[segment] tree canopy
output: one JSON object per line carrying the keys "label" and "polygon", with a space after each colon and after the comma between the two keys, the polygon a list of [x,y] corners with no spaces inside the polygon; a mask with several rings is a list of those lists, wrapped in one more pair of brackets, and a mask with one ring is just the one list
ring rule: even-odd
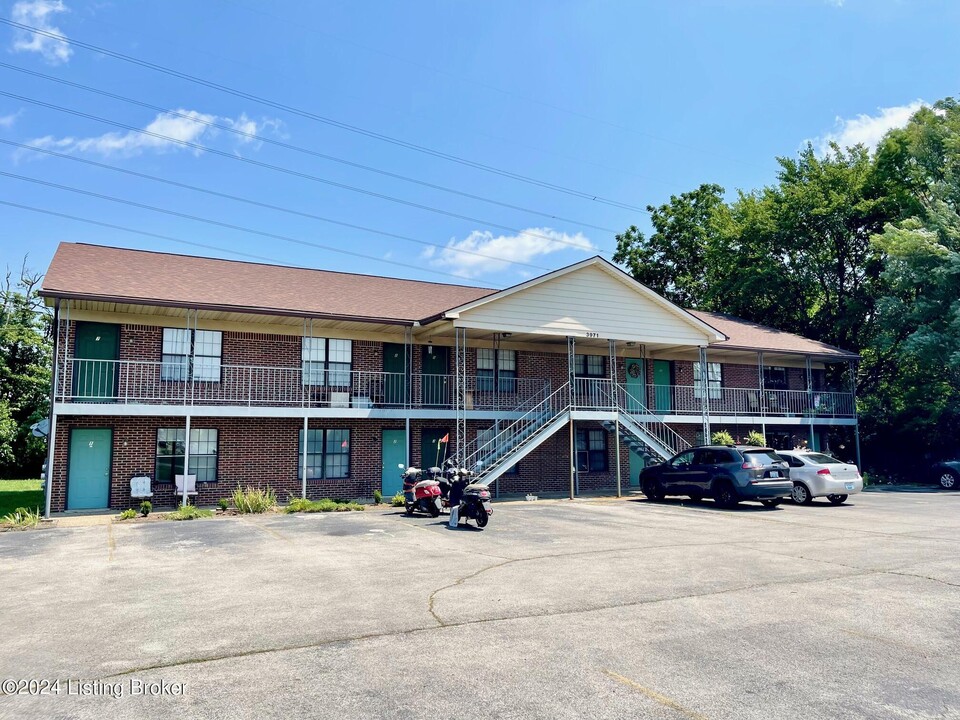
{"label": "tree canopy", "polygon": [[682,306],[724,312],[861,353],[861,412],[866,444],[881,465],[895,462],[887,448],[919,447],[933,456],[960,451],[960,175],[960,105],[948,98],[918,112],[905,127],[889,132],[874,152],[863,146],[844,148],[835,145],[820,155],[809,144],[794,157],[781,157],[775,182],[763,188],[740,191],[729,201],[720,185],[704,184],[661,205],[648,207],[655,232],[648,237],[634,225],[618,236],[615,261],[624,265],[633,276]]}

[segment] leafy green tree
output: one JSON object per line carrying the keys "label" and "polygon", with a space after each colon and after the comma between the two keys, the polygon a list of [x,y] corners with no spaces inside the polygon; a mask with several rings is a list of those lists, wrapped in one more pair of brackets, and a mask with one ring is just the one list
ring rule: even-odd
{"label": "leafy green tree", "polygon": [[705,273],[710,245],[727,222],[727,208],[723,198],[725,189],[715,184],[704,184],[695,190],[671,197],[669,202],[658,207],[647,206],[655,232],[648,237],[634,225],[616,236],[618,246],[613,261],[624,265],[635,279],[683,307],[705,307],[708,302],[709,281]]}
{"label": "leafy green tree", "polygon": [[24,474],[35,476],[39,471],[46,445],[45,441],[32,436],[30,426],[49,414],[52,347],[50,331],[50,318],[36,292],[40,282],[40,276],[31,274],[24,267],[16,278],[9,270],[0,289],[0,473],[7,476]]}
{"label": "leafy green tree", "polygon": [[907,126],[889,133],[878,150],[878,164],[883,163],[895,181],[909,188],[916,200],[912,217],[888,225],[872,239],[874,246],[885,255],[885,292],[878,302],[878,335],[865,353],[868,367],[865,429],[878,447],[884,447],[897,427],[901,448],[905,442],[934,456],[960,451],[960,106],[950,97],[916,113]]}

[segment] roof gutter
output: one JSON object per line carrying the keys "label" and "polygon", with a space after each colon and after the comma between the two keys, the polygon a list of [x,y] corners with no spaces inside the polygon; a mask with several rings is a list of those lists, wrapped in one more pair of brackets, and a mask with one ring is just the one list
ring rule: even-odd
{"label": "roof gutter", "polygon": [[48,297],[56,299],[84,300],[98,302],[106,302],[145,306],[208,310],[218,312],[233,312],[269,316],[281,316],[301,318],[322,319],[337,321],[358,322],[404,326],[416,326],[416,320],[365,316],[357,316],[323,313],[313,313],[286,309],[214,304],[210,303],[191,303],[112,296],[101,296],[52,290],[40,290],[38,294],[42,297]]}

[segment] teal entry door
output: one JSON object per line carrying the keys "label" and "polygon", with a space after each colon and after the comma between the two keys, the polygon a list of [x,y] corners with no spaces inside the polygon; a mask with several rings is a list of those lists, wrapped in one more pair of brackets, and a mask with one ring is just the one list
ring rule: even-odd
{"label": "teal entry door", "polygon": [[67,510],[86,509],[107,509],[109,502],[110,474],[112,455],[112,430],[108,428],[85,429],[75,428],[70,431],[66,506]]}
{"label": "teal entry door", "polygon": [[403,344],[389,343],[384,343],[383,347],[384,395],[384,403],[391,406],[405,405],[407,394],[406,388],[408,370],[406,359],[406,349]]}
{"label": "teal entry door", "polygon": [[73,395],[75,400],[93,402],[109,402],[116,399],[119,351],[119,326],[115,324],[80,322],[76,322],[73,370]]}
{"label": "teal entry door", "polygon": [[382,430],[382,469],[381,492],[385,498],[389,498],[402,490],[401,471],[398,465],[406,463],[406,434],[404,430]]}
{"label": "teal entry door", "polygon": [[629,462],[629,484],[634,487],[639,485],[639,477],[640,473],[644,468],[646,464],[643,456],[633,448],[631,448]]}
{"label": "teal entry door", "polygon": [[640,412],[643,406],[648,402],[645,396],[645,365],[643,359],[634,359],[628,358],[625,363],[626,377],[626,386],[628,394],[626,398],[626,409],[630,412]]}
{"label": "teal entry door", "polygon": [[433,407],[450,405],[450,396],[448,391],[449,369],[449,347],[427,345],[422,347],[422,379],[423,387],[422,392],[424,405]]}
{"label": "teal entry door", "polygon": [[662,413],[668,413],[673,410],[672,397],[672,362],[665,360],[653,360],[654,405],[655,412]]}

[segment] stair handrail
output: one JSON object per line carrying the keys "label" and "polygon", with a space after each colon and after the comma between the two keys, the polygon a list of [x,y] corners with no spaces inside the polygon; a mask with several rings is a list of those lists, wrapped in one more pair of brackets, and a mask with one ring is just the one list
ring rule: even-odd
{"label": "stair handrail", "polygon": [[655,417],[655,413],[650,410],[624,386],[617,383],[617,411],[626,415],[646,432],[674,454],[680,452],[692,446],[685,439],[661,420],[639,419],[635,416]]}
{"label": "stair handrail", "polygon": [[[468,450],[469,446],[464,446],[464,452],[459,454],[460,466],[471,469],[478,458],[495,451],[505,436],[515,436],[517,428],[529,426],[538,419],[542,420],[541,426],[562,412],[569,407],[569,381],[560,386],[535,406],[531,408],[518,418],[499,430],[495,435],[481,444],[475,440],[471,445],[476,444],[475,448]],[[486,466],[481,470],[489,471],[493,466]],[[559,398],[562,402],[558,403]]]}

